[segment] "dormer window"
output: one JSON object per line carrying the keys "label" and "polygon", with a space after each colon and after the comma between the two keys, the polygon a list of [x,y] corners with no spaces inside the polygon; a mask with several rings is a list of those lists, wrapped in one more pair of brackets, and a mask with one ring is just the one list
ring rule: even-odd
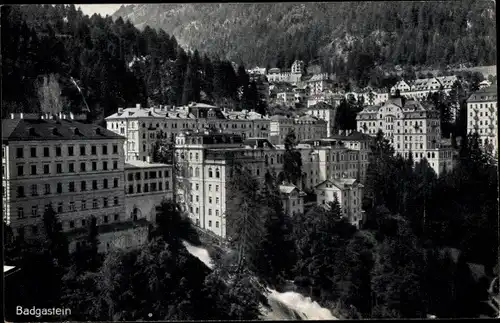
{"label": "dormer window", "polygon": [[36,132],[34,128],[33,129],[32,127],[28,129],[28,132],[30,136],[36,136]]}
{"label": "dormer window", "polygon": [[95,131],[95,132],[97,135],[101,135],[101,129],[100,128],[96,128]]}
{"label": "dormer window", "polygon": [[53,128],[52,130],[52,134],[55,135],[59,135],[58,129],[57,128]]}

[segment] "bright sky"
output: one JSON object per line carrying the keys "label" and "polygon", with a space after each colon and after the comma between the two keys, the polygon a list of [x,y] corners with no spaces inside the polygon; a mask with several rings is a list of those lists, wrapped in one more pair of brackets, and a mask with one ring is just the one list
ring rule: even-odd
{"label": "bright sky", "polygon": [[111,15],[119,9],[122,4],[75,4],[76,8],[80,7],[83,13],[87,15],[91,16],[95,13],[100,14],[103,18],[107,15]]}

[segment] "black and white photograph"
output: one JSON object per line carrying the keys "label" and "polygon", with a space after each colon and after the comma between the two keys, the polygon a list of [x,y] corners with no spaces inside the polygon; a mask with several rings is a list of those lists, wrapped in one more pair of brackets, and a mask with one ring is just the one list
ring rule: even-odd
{"label": "black and white photograph", "polygon": [[446,1],[388,1],[34,4],[0,4],[2,180],[4,316],[5,322],[228,321],[500,318],[500,281],[496,0],[450,0]]}

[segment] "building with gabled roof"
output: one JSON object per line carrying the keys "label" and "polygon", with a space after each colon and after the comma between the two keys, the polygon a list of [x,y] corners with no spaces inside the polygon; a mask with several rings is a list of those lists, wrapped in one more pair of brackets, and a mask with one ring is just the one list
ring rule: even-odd
{"label": "building with gabled roof", "polygon": [[293,216],[304,213],[304,197],[307,194],[302,191],[296,186],[292,184],[286,183],[281,184],[283,185],[279,185],[280,195],[284,212],[289,216]]}
{"label": "building with gabled roof", "polygon": [[315,192],[317,196],[317,201],[318,205],[326,205],[330,202],[338,201],[341,208],[341,213],[344,217],[348,218],[349,222],[359,228],[359,227],[363,220],[364,212],[362,209],[362,203],[364,187],[359,181],[353,178],[341,177],[334,178],[331,178],[324,181],[315,186]]}

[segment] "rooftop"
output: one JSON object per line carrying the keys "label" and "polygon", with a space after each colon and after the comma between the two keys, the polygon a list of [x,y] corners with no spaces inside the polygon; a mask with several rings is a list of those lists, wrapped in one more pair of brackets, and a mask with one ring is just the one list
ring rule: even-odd
{"label": "rooftop", "polygon": [[98,125],[80,122],[66,119],[62,120],[34,119],[2,119],[2,141],[35,141],[58,140],[92,140],[115,139],[124,139],[126,138]]}

